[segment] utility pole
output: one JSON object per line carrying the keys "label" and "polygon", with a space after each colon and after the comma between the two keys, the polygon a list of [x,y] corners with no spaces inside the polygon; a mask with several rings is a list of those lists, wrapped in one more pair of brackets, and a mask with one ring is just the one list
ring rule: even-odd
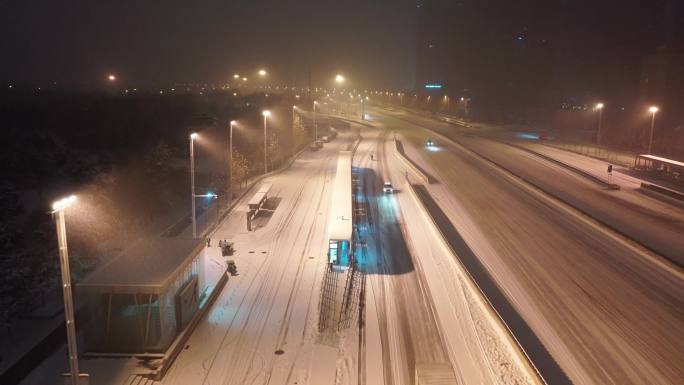
{"label": "utility pole", "polygon": [[65,222],[65,209],[76,201],[76,196],[71,196],[53,204],[53,216],[55,220],[60,260],[60,266],[61,270],[65,318],[66,324],[71,383],[73,385],[78,385],[80,376],[78,362],[77,343],[75,329],[75,322],[70,270]]}
{"label": "utility pole", "polygon": [[[229,136],[229,161],[230,163],[229,165],[230,179],[229,179],[231,194],[233,190],[232,182],[234,180],[232,179],[233,173],[233,127],[234,126],[236,122],[233,120],[230,121]],[[231,195],[231,204],[232,202],[232,193]]]}
{"label": "utility pole", "polygon": [[264,123],[263,127],[264,131],[264,173],[266,174],[268,171],[268,162],[267,164],[268,156],[268,149],[267,144],[268,146],[267,137],[267,118],[271,115],[270,111],[266,110],[261,113],[263,114],[264,119]]}
{"label": "utility pole", "polygon": [[599,116],[598,118],[598,122],[597,135],[596,140],[597,144],[600,144],[600,137],[602,122],[602,112],[604,105],[603,103],[597,103],[595,107],[598,111]]}
{"label": "utility pole", "polygon": [[190,135],[190,158],[191,180],[191,199],[192,233],[193,239],[197,239],[196,207],[195,200],[195,175],[194,152],[194,140],[197,136],[196,132]]}

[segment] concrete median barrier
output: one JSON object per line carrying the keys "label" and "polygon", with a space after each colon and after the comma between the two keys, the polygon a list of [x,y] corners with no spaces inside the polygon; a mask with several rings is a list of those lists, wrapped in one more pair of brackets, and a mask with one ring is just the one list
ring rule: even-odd
{"label": "concrete median barrier", "polygon": [[394,149],[394,153],[397,158],[402,162],[409,171],[425,183],[428,184],[434,183],[435,179],[428,174],[428,173],[423,170],[405,154],[402,142],[395,138],[394,142],[395,144]]}

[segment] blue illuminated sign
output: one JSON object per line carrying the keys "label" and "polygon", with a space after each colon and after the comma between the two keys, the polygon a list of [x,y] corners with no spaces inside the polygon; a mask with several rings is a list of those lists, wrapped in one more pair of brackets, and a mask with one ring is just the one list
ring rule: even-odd
{"label": "blue illuminated sign", "polygon": [[442,85],[440,84],[425,84],[425,88],[432,89],[441,89],[442,87]]}

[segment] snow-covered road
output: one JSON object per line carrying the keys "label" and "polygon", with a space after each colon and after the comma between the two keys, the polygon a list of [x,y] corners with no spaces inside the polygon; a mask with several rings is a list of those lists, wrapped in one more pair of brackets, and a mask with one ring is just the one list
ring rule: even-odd
{"label": "snow-covered road", "polygon": [[214,305],[198,326],[162,383],[167,384],[204,384],[208,385],[249,384],[273,384],[310,383],[310,378],[326,378],[331,367],[333,377],[337,363],[337,353],[314,355],[316,343],[319,287],[326,264],[327,222],[331,180],[334,176],[337,152],[349,142],[350,137],[340,138],[317,152],[307,152],[289,169],[264,181],[273,184],[271,196],[276,197],[270,204],[278,205],[272,213],[255,219],[256,231],[247,232],[245,222],[246,201],[219,226],[212,238],[233,240],[237,251],[234,257],[240,274],[231,278]]}
{"label": "snow-covered road", "polygon": [[[426,140],[436,136],[420,127],[438,126],[446,131],[453,127],[415,116],[391,117],[401,113],[376,111],[379,120],[397,130],[407,138],[404,144],[408,154],[438,179],[439,183],[428,186],[429,191],[520,313],[575,384],[675,384],[684,381],[684,337],[684,280],[681,272],[644,255],[641,250],[567,209],[563,209],[515,178],[511,178],[461,147],[437,140],[437,146],[429,151],[424,146]],[[576,185],[584,183],[577,175],[569,175],[563,179],[564,191],[572,193]],[[529,162],[530,171],[550,179],[556,176],[551,172]],[[624,221],[640,221],[628,211],[622,213]]]}

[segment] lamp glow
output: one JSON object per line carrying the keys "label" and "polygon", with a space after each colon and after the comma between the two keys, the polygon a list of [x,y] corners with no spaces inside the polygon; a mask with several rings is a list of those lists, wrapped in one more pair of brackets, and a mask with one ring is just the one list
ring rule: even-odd
{"label": "lamp glow", "polygon": [[53,210],[57,211],[66,209],[68,207],[74,204],[75,203],[77,199],[75,195],[70,196],[54,202],[52,205]]}

